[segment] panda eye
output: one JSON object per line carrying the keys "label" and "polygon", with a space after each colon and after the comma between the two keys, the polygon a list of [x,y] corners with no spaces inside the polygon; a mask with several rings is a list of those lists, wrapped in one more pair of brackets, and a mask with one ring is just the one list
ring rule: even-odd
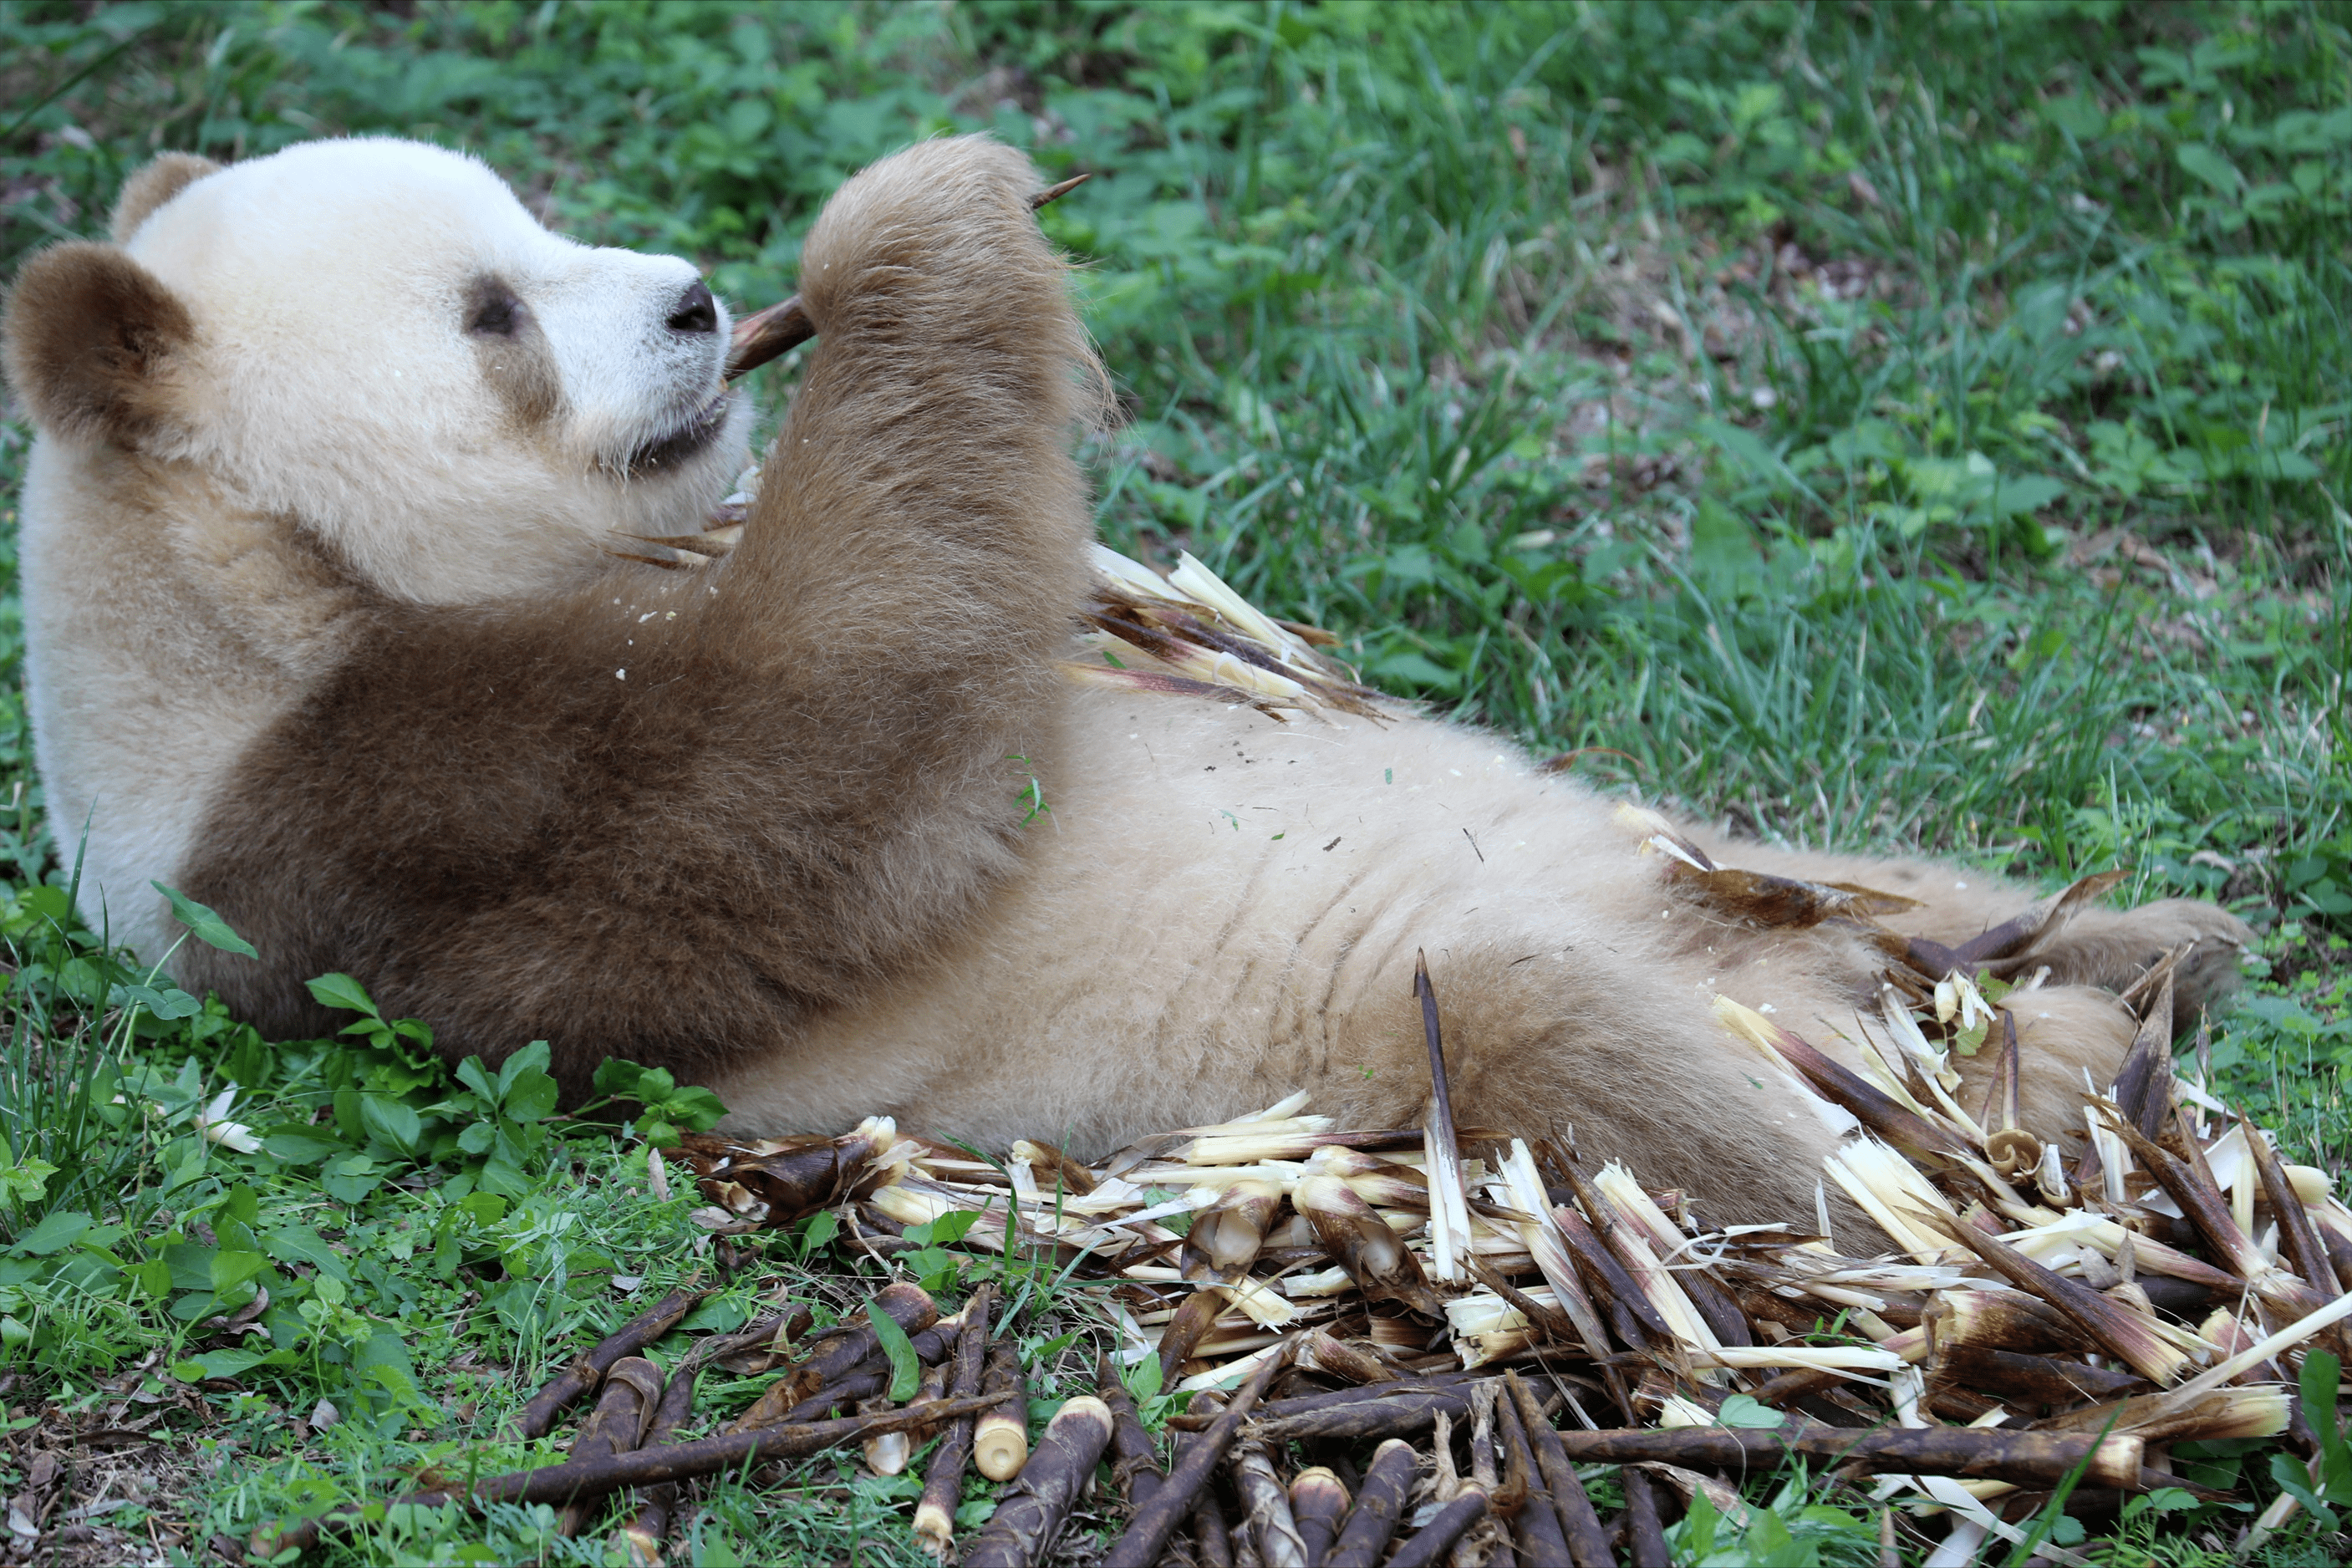
{"label": "panda eye", "polygon": [[467,303],[465,331],[470,335],[512,338],[520,331],[528,316],[528,308],[502,282],[488,279],[475,288]]}

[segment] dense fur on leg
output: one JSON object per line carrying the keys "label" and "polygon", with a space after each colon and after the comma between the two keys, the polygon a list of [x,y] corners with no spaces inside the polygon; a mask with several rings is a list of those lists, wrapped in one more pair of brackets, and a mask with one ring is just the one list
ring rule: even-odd
{"label": "dense fur on leg", "polygon": [[1089,519],[1066,442],[1087,405],[1091,357],[1066,301],[1063,272],[1031,218],[1026,160],[984,141],[920,147],[845,186],[807,242],[804,301],[824,335],[738,552],[707,577],[682,585],[626,567],[543,605],[374,606],[341,669],[250,752],[201,834],[185,881],[258,945],[262,962],[200,953],[187,973],[278,1034],[318,1029],[299,982],[330,967],[360,973],[387,1010],[432,1020],[446,1049],[499,1056],[537,1035],[551,1040],[560,1079],[576,1092],[608,1054],[702,1070],[751,1054],[784,1061],[812,1014],[870,994],[966,918],[1018,867],[1017,785],[1007,758],[1036,744]]}

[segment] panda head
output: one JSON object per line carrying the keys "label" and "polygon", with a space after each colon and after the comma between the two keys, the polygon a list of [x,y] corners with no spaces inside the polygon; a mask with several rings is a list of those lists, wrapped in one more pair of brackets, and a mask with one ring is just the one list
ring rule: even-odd
{"label": "panda head", "polygon": [[8,377],[39,426],[58,441],[124,449],[200,476],[247,507],[291,518],[380,592],[419,602],[457,603],[559,586],[597,563],[611,535],[693,532],[746,460],[750,409],[722,381],[730,321],[687,260],[572,242],[540,225],[499,178],[474,158],[415,142],[369,139],[313,142],[227,169],[176,154],[151,165],[127,185],[114,219],[114,245],[61,244],[28,261],[11,293],[6,327]]}

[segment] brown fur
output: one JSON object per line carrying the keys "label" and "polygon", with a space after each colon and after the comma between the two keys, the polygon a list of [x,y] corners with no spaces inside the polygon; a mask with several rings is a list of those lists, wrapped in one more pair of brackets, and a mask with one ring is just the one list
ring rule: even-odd
{"label": "brown fur", "polygon": [[111,246],[69,242],[43,250],[25,264],[9,295],[4,321],[6,374],[40,425],[75,438],[136,447],[151,440],[168,424],[176,401],[173,361],[193,340],[193,324],[184,306],[144,268]]}
{"label": "brown fur", "polygon": [[1094,363],[1066,305],[1063,273],[1025,205],[1034,177],[1016,153],[965,142],[934,144],[844,188],[807,242],[803,299],[824,338],[793,405],[740,550],[688,593],[627,566],[552,603],[476,610],[374,605],[337,673],[249,752],[203,834],[184,884],[256,942],[264,961],[203,954],[191,973],[273,1032],[316,1028],[299,982],[329,967],[352,970],[391,1010],[431,1019],[448,1050],[499,1056],[536,1035],[556,1043],[559,1079],[574,1092],[608,1053],[701,1071],[793,1043],[813,1013],[865,997],[971,915],[1019,864],[1012,756],[1035,745],[1055,691],[1049,669],[1090,523],[1081,479],[1066,449]]}
{"label": "brown fur", "polygon": [[110,222],[110,237],[118,245],[128,242],[149,216],[197,180],[218,171],[221,165],[209,159],[187,153],[167,153],[146,163],[127,181],[116,203]]}

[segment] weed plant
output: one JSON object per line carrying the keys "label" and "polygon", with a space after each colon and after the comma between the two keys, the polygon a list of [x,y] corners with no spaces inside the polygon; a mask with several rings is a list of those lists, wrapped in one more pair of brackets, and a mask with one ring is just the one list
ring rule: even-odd
{"label": "weed plant", "polygon": [[[1794,840],[1936,850],[2047,883],[2127,863],[2130,895],[2221,898],[2261,931],[2247,999],[2210,1025],[2213,1082],[2325,1164],[2352,1158],[2347,667],[2351,667],[2352,29],[2324,4],[1603,5],[862,4],[0,5],[0,272],[51,239],[95,235],[123,177],[161,149],[246,158],[322,133],[414,135],[478,152],[555,225],[590,240],[686,253],[739,305],[782,299],[817,205],[850,170],[916,136],[984,127],[1090,183],[1043,219],[1082,258],[1089,320],[1123,388],[1127,422],[1091,450],[1106,541],[1154,560],[1190,549],[1276,613],[1331,626],[1371,679],[1572,757],[1588,777]],[[45,837],[20,695],[0,690],[0,933],[9,948],[0,1116],[0,1335],[15,1467],[67,1432],[148,1421],[172,1460],[89,1461],[127,1499],[87,1550],[183,1561],[263,1520],[385,1491],[423,1467],[522,1463],[535,1449],[483,1446],[553,1363],[713,1257],[683,1242],[688,1195],[651,1196],[646,1140],[714,1111],[662,1077],[616,1068],[591,1120],[560,1118],[530,1055],[454,1074],[342,976],[318,985],[358,1021],[337,1041],[275,1043],[110,951],[72,912],[72,846]],[[824,1458],[775,1481],[709,1487],[684,1553],[690,1562],[915,1562],[902,1523],[913,1487]],[[1693,1514],[1676,1538],[1691,1562],[1871,1561],[1875,1521],[1790,1476],[1751,1486],[1744,1519]],[[394,1513],[325,1555],[349,1562],[604,1562],[541,1509]],[[2245,1512],[2176,1491],[2040,1529],[2165,1563],[2217,1562]],[[693,1324],[740,1322],[775,1280],[845,1308],[875,1282],[823,1224],[774,1239]],[[1013,1272],[1003,1282],[1042,1310],[1029,1345],[1042,1409],[1100,1342],[1101,1307],[1061,1279]],[[2195,1477],[2261,1504],[2281,1485],[2265,1455],[2179,1452]],[[2269,1557],[2307,1563],[2334,1550],[2314,1522],[2349,1502],[2323,1481]],[[916,1267],[950,1297],[998,1267],[935,1248]],[[0,488],[13,494],[28,435],[0,422]],[[17,666],[21,616],[0,599],[0,664]]]}

